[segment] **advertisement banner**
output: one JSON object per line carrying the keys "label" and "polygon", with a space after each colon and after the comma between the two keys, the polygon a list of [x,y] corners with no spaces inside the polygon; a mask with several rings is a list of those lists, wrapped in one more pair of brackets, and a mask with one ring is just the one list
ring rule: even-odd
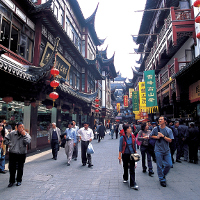
{"label": "advertisement banner", "polygon": [[148,71],[144,71],[145,86],[146,94],[146,106],[148,107],[152,107],[157,106],[157,100],[156,87],[155,76],[155,72],[154,70],[150,70]]}
{"label": "advertisement banner", "polygon": [[120,113],[120,103],[117,103],[116,107],[117,105],[117,112]]}
{"label": "advertisement banner", "polygon": [[132,98],[133,112],[135,111],[139,111],[139,91],[135,91],[133,92],[132,93]]}
{"label": "advertisement banner", "polygon": [[145,82],[139,82],[139,100],[140,108],[140,112],[146,112],[146,95],[145,86]]}
{"label": "advertisement banner", "polygon": [[128,95],[124,95],[124,107],[128,107]]}
{"label": "advertisement banner", "polygon": [[132,98],[132,92],[134,92],[134,88],[129,88],[129,98]]}

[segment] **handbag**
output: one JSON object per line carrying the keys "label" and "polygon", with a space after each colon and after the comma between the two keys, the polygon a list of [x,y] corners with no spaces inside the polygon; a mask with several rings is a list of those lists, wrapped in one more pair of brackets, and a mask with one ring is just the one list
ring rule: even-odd
{"label": "handbag", "polygon": [[66,140],[64,137],[61,142],[61,145],[59,145],[63,148],[65,148]]}
{"label": "handbag", "polygon": [[87,154],[93,154],[94,153],[94,149],[92,144],[90,142],[87,149]]}

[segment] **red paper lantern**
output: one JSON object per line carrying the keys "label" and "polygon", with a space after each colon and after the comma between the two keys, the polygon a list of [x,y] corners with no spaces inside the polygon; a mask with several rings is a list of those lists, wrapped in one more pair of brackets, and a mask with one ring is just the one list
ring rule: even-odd
{"label": "red paper lantern", "polygon": [[2,101],[3,99],[4,103],[5,101],[7,105],[8,103],[13,101],[13,97],[6,96],[8,97],[3,97]]}
{"label": "red paper lantern", "polygon": [[100,111],[97,109],[94,111],[98,113]]}
{"label": "red paper lantern", "polygon": [[54,92],[51,92],[49,95],[50,98],[53,99],[54,102],[59,96],[58,93]]}
{"label": "red paper lantern", "polygon": [[193,5],[195,6],[193,7],[200,7],[200,0],[196,0]]}
{"label": "red paper lantern", "polygon": [[196,23],[200,23],[200,16],[196,17],[195,21]]}
{"label": "red paper lantern", "polygon": [[198,32],[196,36],[199,40],[200,38],[200,32],[199,33]]}
{"label": "red paper lantern", "polygon": [[98,109],[99,105],[100,104],[95,104],[95,108],[96,106]]}
{"label": "red paper lantern", "polygon": [[54,88],[55,89],[57,89],[55,88],[59,86],[59,82],[55,80],[53,80],[50,84],[50,86]]}
{"label": "red paper lantern", "polygon": [[98,97],[97,99],[96,97],[95,102],[97,102],[98,104],[99,100]]}
{"label": "red paper lantern", "polygon": [[55,76],[59,75],[59,70],[55,68],[52,68],[50,72],[53,76]]}

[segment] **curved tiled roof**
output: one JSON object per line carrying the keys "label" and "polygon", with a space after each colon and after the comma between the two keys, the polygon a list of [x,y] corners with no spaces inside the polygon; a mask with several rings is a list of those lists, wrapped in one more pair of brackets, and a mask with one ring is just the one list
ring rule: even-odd
{"label": "curved tiled roof", "polygon": [[8,57],[4,55],[1,55],[0,58],[0,70],[2,70],[13,75],[25,80],[32,82],[36,82],[35,83],[46,76],[52,67],[55,60],[55,54],[57,53],[57,49],[59,40],[59,38],[57,38],[56,45],[54,48],[54,50],[51,55],[49,60],[48,61],[43,67],[39,67],[28,65],[23,65],[12,60]]}
{"label": "curved tiled roof", "polygon": [[[91,94],[87,93],[83,93],[79,91],[72,88],[71,87],[71,86],[64,84],[60,84],[57,89],[58,89],[58,93],[62,95],[64,99],[66,94],[67,97],[67,95],[71,95],[70,96],[79,100],[81,100],[87,103],[92,103],[97,96],[98,92],[98,90],[95,92]],[[61,92],[65,94],[63,94],[59,93]]]}

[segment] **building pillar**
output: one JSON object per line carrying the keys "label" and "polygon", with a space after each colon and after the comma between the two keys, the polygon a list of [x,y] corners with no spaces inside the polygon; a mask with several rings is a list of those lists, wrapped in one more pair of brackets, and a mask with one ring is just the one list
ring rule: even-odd
{"label": "building pillar", "polygon": [[[106,80],[102,80],[102,108],[105,108],[106,106]],[[102,76],[106,77],[105,76],[105,71],[102,71]]]}
{"label": "building pillar", "polygon": [[56,123],[58,128],[62,127],[61,126],[62,115],[61,112],[61,106],[58,106],[57,109],[57,119]]}
{"label": "building pillar", "polygon": [[31,105],[27,106],[24,106],[24,113],[23,120],[24,128],[28,130],[29,134],[30,132],[30,127],[31,113]]}
{"label": "building pillar", "polygon": [[37,148],[37,120],[38,110],[38,106],[31,106],[30,119],[30,134],[32,139],[31,140],[31,148],[32,150]]}
{"label": "building pillar", "polygon": [[53,107],[52,109],[51,118],[51,123],[55,122],[56,124],[57,120],[57,108]]}

